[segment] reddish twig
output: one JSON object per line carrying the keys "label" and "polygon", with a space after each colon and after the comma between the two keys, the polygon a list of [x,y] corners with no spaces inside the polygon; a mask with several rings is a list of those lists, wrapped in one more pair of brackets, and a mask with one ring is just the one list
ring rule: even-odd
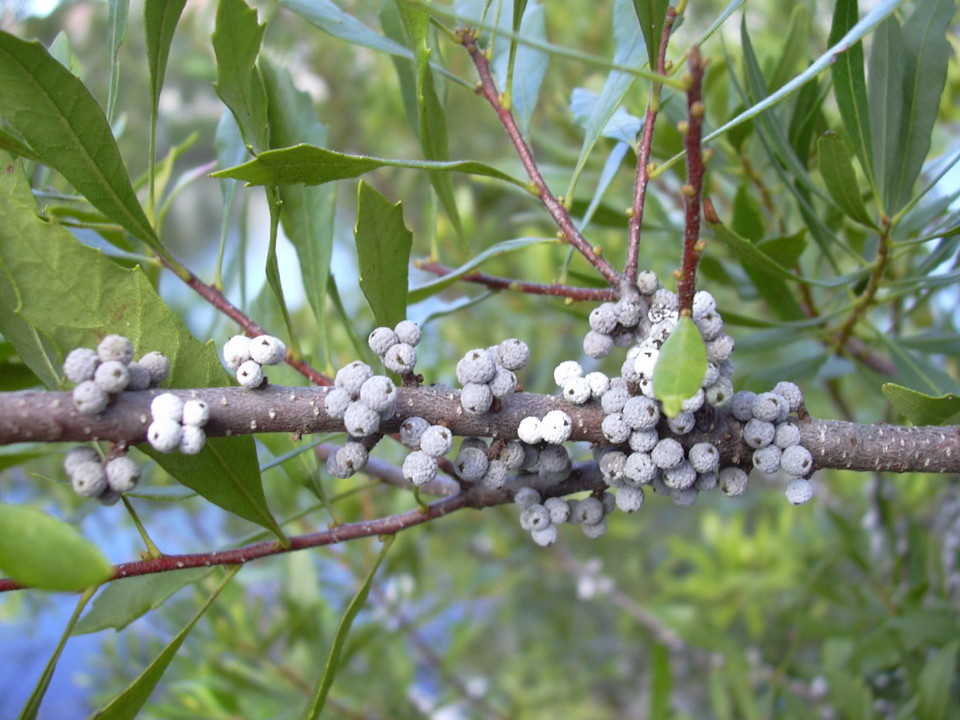
{"label": "reddish twig", "polygon": [[[204,282],[191,271],[182,265],[162,256],[158,255],[158,259],[167,267],[177,275],[181,280],[215,308],[239,325],[247,335],[254,337],[268,333],[247,316],[244,312],[235,306],[224,296],[222,292],[213,286]],[[333,385],[333,380],[300,359],[294,357],[288,352],[285,362],[299,372],[316,385],[323,386]]]}
{"label": "reddish twig", "polygon": [[701,196],[705,169],[701,149],[702,126],[705,110],[701,95],[704,67],[698,47],[694,46],[688,56],[690,83],[687,92],[688,120],[684,142],[686,152],[687,182],[683,187],[685,210],[685,222],[684,243],[681,275],[678,285],[679,309],[681,313],[691,310],[695,288],[697,266],[702,249],[699,239],[700,229]]}
{"label": "reddish twig", "polygon": [[[638,275],[641,228],[644,213],[646,192],[649,181],[650,162],[653,134],[658,113],[662,83],[653,83],[645,117],[643,130],[638,150],[637,167],[633,204],[628,227],[629,239],[624,274],[628,282],[635,283]],[[658,56],[657,74],[666,75],[666,53],[671,29],[677,14],[675,7],[669,7],[665,18]]]}
{"label": "reddish twig", "polygon": [[563,239],[576,249],[614,288],[619,286],[620,276],[610,263],[597,252],[577,229],[564,206],[550,191],[539,169],[531,149],[525,140],[510,110],[504,107],[492,76],[486,54],[477,46],[475,34],[469,30],[463,29],[458,32],[458,38],[468,52],[477,70],[480,81],[476,91],[488,101],[495,111],[518,155],[535,189],[537,195],[562,233]]}
{"label": "reddish twig", "polygon": [[[520,281],[490,275],[483,273],[469,273],[457,278],[460,280],[480,284],[496,290],[508,290],[528,294],[545,295],[568,298],[572,300],[602,302],[616,299],[616,292],[610,288],[582,288],[559,284],[544,284]],[[436,262],[428,261],[415,261],[415,267],[442,277],[451,273],[453,269]]]}

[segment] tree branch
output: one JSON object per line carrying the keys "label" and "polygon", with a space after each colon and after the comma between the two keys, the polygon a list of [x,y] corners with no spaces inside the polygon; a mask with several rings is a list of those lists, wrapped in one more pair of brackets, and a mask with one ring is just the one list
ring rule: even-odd
{"label": "tree branch", "polygon": [[[506,290],[535,295],[545,295],[568,298],[573,300],[599,302],[608,301],[616,299],[616,294],[614,290],[609,288],[582,288],[555,283],[547,284],[520,281],[481,273],[469,273],[459,277],[457,280],[480,284],[495,290]],[[421,270],[435,274],[442,277],[451,273],[453,269],[436,262],[423,260],[414,262],[414,266]]]}
{"label": "tree branch", "polygon": [[619,286],[620,276],[610,263],[596,252],[575,226],[566,209],[550,191],[533,156],[532,150],[526,142],[511,112],[503,104],[491,73],[486,55],[477,45],[475,36],[472,31],[464,29],[458,32],[459,39],[468,52],[476,68],[480,81],[476,91],[488,101],[495,111],[518,155],[535,189],[537,195],[563,234],[565,240],[583,255],[586,260],[614,287]]}
{"label": "tree branch", "polygon": [[681,313],[691,310],[695,289],[697,264],[703,249],[699,242],[702,186],[705,171],[701,148],[702,127],[705,110],[701,95],[704,67],[698,47],[694,46],[689,52],[688,59],[691,80],[687,95],[688,117],[684,142],[686,151],[687,181],[683,188],[685,211],[685,226],[682,267],[680,281],[678,285],[679,307]]}

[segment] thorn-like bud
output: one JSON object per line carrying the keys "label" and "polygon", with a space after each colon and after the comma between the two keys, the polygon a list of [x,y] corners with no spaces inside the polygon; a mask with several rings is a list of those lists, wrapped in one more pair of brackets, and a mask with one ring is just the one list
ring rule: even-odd
{"label": "thorn-like bud", "polygon": [[556,234],[557,239],[564,243],[568,242],[566,234],[562,231],[558,231]]}
{"label": "thorn-like bud", "polygon": [[682,279],[682,271],[679,269],[677,269],[672,272],[672,277],[673,275],[674,279],[678,281]]}
{"label": "thorn-like bud", "polygon": [[664,69],[666,73],[670,73],[673,69],[674,68],[674,64],[672,60],[665,60],[664,67]]}
{"label": "thorn-like bud", "polygon": [[702,155],[702,160],[704,164],[709,163],[712,158],[714,153],[712,148],[708,148],[703,150]]}
{"label": "thorn-like bud", "polygon": [[655,172],[658,168],[658,163],[654,162],[649,162],[646,167],[646,170],[649,175]]}
{"label": "thorn-like bud", "polygon": [[633,218],[635,214],[634,209],[632,207],[625,209],[625,216],[629,218]]}
{"label": "thorn-like bud", "polygon": [[686,134],[689,129],[689,121],[683,120],[677,123],[677,130],[682,134]]}
{"label": "thorn-like bud", "polygon": [[708,196],[703,198],[703,202],[702,204],[704,217],[707,222],[713,224],[718,224],[720,221],[715,208],[710,197]]}
{"label": "thorn-like bud", "polygon": [[592,248],[593,253],[599,257],[602,257],[603,254],[603,250],[602,246],[598,245],[594,245]]}
{"label": "thorn-like bud", "polygon": [[694,197],[696,194],[696,190],[692,185],[688,184],[684,184],[681,188],[681,194],[687,197]]}
{"label": "thorn-like bud", "polygon": [[705,113],[705,104],[701,101],[695,101],[690,107],[690,115],[695,118],[700,118],[704,117]]}
{"label": "thorn-like bud", "polygon": [[706,242],[701,239],[696,242],[694,246],[694,250],[698,253],[703,253],[706,248]]}

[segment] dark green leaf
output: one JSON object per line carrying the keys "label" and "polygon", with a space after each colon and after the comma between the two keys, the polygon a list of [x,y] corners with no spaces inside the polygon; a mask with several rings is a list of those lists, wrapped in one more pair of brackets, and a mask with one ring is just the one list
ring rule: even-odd
{"label": "dark green leaf", "polygon": [[[200,344],[158,296],[150,281],[139,268],[125,270],[99,252],[80,244],[65,228],[41,221],[36,215],[0,190],[0,263],[8,274],[10,285],[0,282],[0,288],[12,288],[19,305],[19,316],[46,339],[60,358],[76,347],[94,347],[106,334],[117,333],[129,337],[140,354],[153,350],[162,350],[171,359],[170,387],[213,387],[226,384],[227,378],[212,344]],[[179,480],[227,510],[281,534],[267,507],[258,471],[253,440],[249,437],[210,440],[199,456],[155,454],[157,461]],[[22,347],[16,338],[8,337],[22,356],[30,356],[36,350],[28,345]]]}
{"label": "dark green leaf", "polygon": [[896,338],[892,338],[886,333],[879,333],[878,338],[888,352],[897,369],[897,379],[905,386],[932,396],[937,397],[957,392],[957,383],[943,370],[936,366],[925,357],[904,348]]}
{"label": "dark green leaf", "polygon": [[[442,162],[449,160],[449,153],[446,114],[437,90],[430,62],[432,52],[429,43],[430,16],[425,8],[402,2],[397,7],[414,52],[416,68],[416,96],[419,140],[425,157],[428,161]],[[451,178],[445,173],[433,170],[428,172],[431,183],[450,219],[456,233],[462,240],[463,229],[455,198]]]}
{"label": "dark green leaf", "polygon": [[171,44],[178,21],[185,6],[187,0],[146,0],[144,8],[144,21],[147,59],[150,76],[151,95],[154,112],[158,106]]}
{"label": "dark green leaf", "polygon": [[234,566],[196,614],[189,622],[129,686],[104,707],[91,715],[90,720],[133,720],[144,706],[169,665],[179,650],[182,644],[196,623],[210,607],[224,588],[239,570],[241,566]]}
{"label": "dark green leaf", "polygon": [[179,590],[188,585],[197,582],[212,572],[213,568],[192,568],[160,574],[137,576],[116,581],[103,588],[96,598],[90,609],[81,619],[71,633],[77,635],[97,632],[109,628],[119,631],[151,610],[158,608]]}
{"label": "dark green leaf", "polygon": [[410,249],[412,245],[412,232],[404,226],[402,203],[391,204],[383,195],[361,180],[358,190],[357,222],[354,231],[357,248],[359,267],[359,284],[373,312],[378,325],[392,327],[406,316]]}
{"label": "dark green leaf", "polygon": [[818,139],[819,168],[825,184],[835,203],[848,217],[866,226],[877,229],[866,209],[849,152],[840,136],[829,131]]}
{"label": "dark green leaf", "polygon": [[774,91],[780,88],[806,64],[808,58],[806,54],[811,40],[810,12],[806,5],[798,4],[793,7],[790,18],[790,24],[786,36],[778,47],[779,60],[770,80],[769,90]]}
{"label": "dark green leaf", "polygon": [[650,704],[649,717],[656,717],[661,718],[670,716],[672,705],[673,678],[670,653],[661,643],[657,643],[652,646],[650,693]]}
{"label": "dark green leaf", "polygon": [[108,122],[97,102],[80,81],[52,57],[38,42],[27,42],[0,31],[0,104],[4,116],[29,144],[40,161],[58,171],[101,212],[155,249],[162,250],[160,244],[136,197]]}
{"label": "dark green leaf", "polygon": [[884,394],[893,407],[915,426],[932,425],[941,425],[960,412],[960,396],[952,393],[938,397],[919,392],[893,383],[886,383],[881,388]]}
{"label": "dark green leaf", "polygon": [[654,71],[657,67],[662,34],[667,10],[669,4],[669,0],[633,0],[635,12],[641,28],[647,49],[649,66]]}
{"label": "dark green leaf", "polygon": [[324,707],[327,695],[340,665],[340,656],[354,620],[366,601],[374,576],[382,563],[395,539],[394,535],[383,538],[383,543],[380,551],[364,581],[349,604],[337,627],[323,672],[318,682],[314,695],[304,717],[308,720],[315,720],[320,717]]}
{"label": "dark green leaf", "polygon": [[21,139],[15,136],[3,128],[0,128],[0,150],[9,152],[22,157],[36,162],[40,162],[40,158],[36,155],[30,147],[23,143]]}
{"label": "dark green leaf", "polygon": [[213,177],[232,178],[244,181],[253,185],[278,185],[302,183],[312,185],[356,177],[382,167],[400,167],[424,170],[434,170],[472,174],[503,180],[526,189],[527,184],[483,163],[468,161],[437,162],[387,159],[345,154],[306,144],[261,153],[254,159],[244,164],[212,173]]}
{"label": "dark green leaf", "polygon": [[536,245],[552,243],[557,243],[556,238],[517,238],[498,243],[472,258],[466,263],[439,278],[412,289],[408,295],[407,302],[413,304],[421,301],[454,284],[456,280],[493,257],[512,252]]}
{"label": "dark green leaf", "polygon": [[267,104],[264,86],[256,65],[265,26],[258,23],[256,10],[250,8],[241,0],[219,0],[215,28],[212,38],[217,61],[217,79],[215,86],[218,94],[233,114],[248,147],[257,152],[267,147]]}
{"label": "dark green leaf", "polygon": [[[282,203],[281,220],[286,235],[297,251],[305,293],[320,329],[322,353],[326,357],[327,337],[325,302],[327,281],[329,277],[333,243],[336,186],[308,187],[297,185],[283,185],[279,190]],[[267,93],[271,146],[282,147],[303,140],[320,145],[326,142],[326,128],[318,122],[310,95],[296,89],[288,72],[261,58],[260,65]]]}
{"label": "dark green leaf", "polygon": [[902,118],[904,106],[901,94],[903,90],[904,50],[899,22],[894,16],[883,22],[874,34],[869,64],[869,119],[872,136],[872,152],[877,184],[882,196],[883,210],[890,217],[897,211],[893,204],[898,193],[895,170],[899,155],[903,149],[901,133]]}
{"label": "dark green leaf", "polygon": [[707,353],[705,344],[699,330],[689,316],[682,316],[676,327],[662,347],[654,371],[653,386],[656,397],[663,403],[664,413],[669,417],[673,417],[680,413],[683,401],[695,395],[700,388],[707,369]]}
{"label": "dark green leaf", "polygon": [[940,99],[946,83],[948,63],[952,52],[946,34],[957,8],[956,0],[920,0],[902,27],[903,68],[901,93],[893,95],[891,99],[902,103],[902,113],[897,142],[898,151],[892,158],[889,194],[886,210],[889,214],[899,211],[909,199],[930,147],[932,130],[937,118]]}
{"label": "dark green leaf", "polygon": [[0,504],[0,527],[4,528],[0,536],[0,571],[22,584],[39,589],[63,591],[79,591],[106,581],[113,573],[113,568],[101,552],[72,526],[31,507]]}
{"label": "dark green leaf", "polygon": [[[831,70],[834,87],[834,93],[846,133],[865,173],[874,187],[873,154],[871,148],[871,133],[862,41],[858,40],[836,54]],[[858,0],[837,0],[835,7],[829,41],[831,46],[837,44],[859,20]]]}
{"label": "dark green leaf", "polygon": [[919,678],[919,705],[916,716],[917,720],[939,720],[956,715],[957,710],[956,683],[956,657],[960,645],[960,641],[954,640],[928,657]]}

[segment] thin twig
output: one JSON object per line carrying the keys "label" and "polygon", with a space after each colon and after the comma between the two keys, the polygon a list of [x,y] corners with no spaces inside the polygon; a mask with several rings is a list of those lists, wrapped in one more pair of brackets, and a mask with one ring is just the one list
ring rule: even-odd
{"label": "thin twig", "polygon": [[890,259],[890,242],[889,225],[884,225],[879,238],[879,247],[867,285],[863,292],[856,301],[851,312],[837,332],[833,345],[835,352],[841,352],[846,346],[857,323],[871,306],[878,291]]}
{"label": "thin twig", "polygon": [[[527,294],[557,296],[579,301],[590,301],[601,302],[615,299],[615,291],[610,288],[582,288],[557,283],[545,284],[521,281],[480,273],[469,273],[459,277],[458,280],[480,284],[495,290],[507,290]],[[419,269],[442,277],[451,273],[453,269],[434,261],[417,261],[413,264]]]}
{"label": "thin twig", "polygon": [[[639,250],[647,187],[649,182],[650,160],[654,130],[659,109],[662,83],[654,82],[651,87],[638,154],[633,206],[628,226],[629,239],[624,274],[627,281],[632,284],[636,282],[639,267]],[[666,74],[666,52],[670,36],[671,29],[677,14],[675,7],[669,7],[666,14],[659,51],[657,71],[661,76]]]}
{"label": "thin twig", "polygon": [[457,32],[461,42],[468,52],[476,68],[480,81],[476,91],[489,102],[500,120],[524,167],[539,198],[562,233],[564,241],[572,246],[614,287],[619,286],[620,276],[610,263],[596,251],[577,229],[565,207],[550,191],[539,169],[531,149],[525,140],[510,110],[504,106],[492,75],[486,55],[478,46],[473,31],[463,29]]}
{"label": "thin twig", "polygon": [[[239,325],[248,336],[254,337],[268,333],[226,298],[221,291],[213,286],[202,281],[189,269],[162,256],[158,256],[159,260],[177,275],[181,280],[215,308]],[[324,386],[333,385],[333,380],[300,359],[293,356],[288,352],[285,362],[299,372],[316,385]]]}

